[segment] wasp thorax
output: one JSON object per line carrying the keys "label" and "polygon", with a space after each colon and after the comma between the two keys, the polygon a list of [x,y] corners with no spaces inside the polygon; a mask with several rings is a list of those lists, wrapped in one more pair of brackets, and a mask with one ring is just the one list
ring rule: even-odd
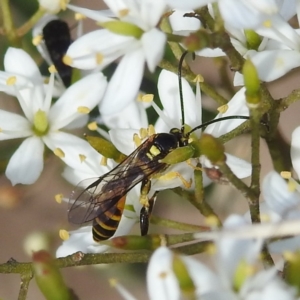
{"label": "wasp thorax", "polygon": [[153,145],[151,148],[155,147],[155,157],[160,159],[165,157],[171,151],[179,147],[179,142],[176,136],[172,134],[166,133],[159,133],[161,134],[157,134],[153,140]]}

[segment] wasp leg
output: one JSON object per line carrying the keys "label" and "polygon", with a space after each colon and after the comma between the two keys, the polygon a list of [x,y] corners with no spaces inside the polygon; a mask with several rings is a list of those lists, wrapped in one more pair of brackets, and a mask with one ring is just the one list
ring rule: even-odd
{"label": "wasp leg", "polygon": [[141,234],[142,236],[147,235],[149,226],[149,218],[151,214],[154,203],[154,201],[158,193],[158,191],[157,190],[149,200],[148,202],[149,206],[147,207],[143,206],[140,213],[140,226]]}
{"label": "wasp leg", "polygon": [[191,178],[188,182],[179,172],[173,171],[172,171],[158,177],[159,179],[166,180],[171,180],[177,178],[179,178],[182,182],[185,188],[190,188],[192,184],[192,180]]}
{"label": "wasp leg", "polygon": [[191,159],[187,159],[189,160],[186,160],[186,162],[192,169],[200,171],[204,171],[203,170],[202,168],[198,166],[194,166],[191,161]]}
{"label": "wasp leg", "polygon": [[151,188],[151,181],[147,179],[145,179],[142,181],[141,188],[140,199],[140,203],[145,207],[149,207],[149,203],[148,194]]}

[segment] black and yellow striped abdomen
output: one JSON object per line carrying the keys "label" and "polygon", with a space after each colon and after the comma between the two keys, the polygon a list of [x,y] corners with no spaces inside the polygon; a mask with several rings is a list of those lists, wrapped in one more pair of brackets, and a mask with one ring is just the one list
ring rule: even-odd
{"label": "black and yellow striped abdomen", "polygon": [[115,233],[119,225],[123,212],[125,204],[126,199],[126,195],[119,200],[119,201],[116,206],[114,206],[107,210],[104,209],[100,215],[95,218],[93,222],[93,226],[92,230],[93,238],[96,242],[98,242],[111,238]]}

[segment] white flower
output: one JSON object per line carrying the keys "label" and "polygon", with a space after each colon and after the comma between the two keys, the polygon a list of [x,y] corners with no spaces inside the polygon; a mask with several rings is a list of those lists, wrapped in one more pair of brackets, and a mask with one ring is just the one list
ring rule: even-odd
{"label": "white flower", "polygon": [[9,48],[4,58],[5,71],[0,71],[0,90],[16,96],[24,113],[25,117],[4,110],[0,110],[0,140],[26,137],[26,138],[11,158],[6,169],[6,176],[11,180],[12,184],[22,183],[23,184],[30,184],[36,181],[43,169],[43,160],[44,144],[53,151],[67,163],[72,163],[73,160],[79,160],[79,154],[90,155],[94,150],[83,140],[72,135],[59,130],[66,127],[71,128],[81,126],[87,121],[86,114],[98,104],[104,92],[106,85],[106,78],[100,73],[95,73],[84,78],[72,86],[51,106],[53,84],[55,75],[51,73],[50,82],[46,93],[43,86],[42,77],[36,65],[30,56],[22,50],[13,48]]}
{"label": "white flower", "polygon": [[[260,251],[263,244],[263,240],[252,240],[248,239],[240,240],[234,238],[224,237],[216,242],[217,253],[213,260],[216,271],[212,271],[208,267],[192,258],[176,254],[165,247],[161,247],[155,251],[150,260],[147,272],[147,283],[149,299],[180,299],[184,296],[184,292],[180,288],[178,277],[174,264],[175,260],[180,260],[185,267],[188,275],[194,286],[194,290],[189,290],[191,296],[192,292],[195,299],[208,300],[215,299],[228,300],[245,299],[243,300],[260,299],[270,300],[274,299],[275,295],[280,295],[278,299],[295,299],[295,290],[287,285],[278,277],[276,268],[272,268],[268,270],[259,270],[257,264]],[[231,216],[224,224],[225,228],[235,228],[239,227],[245,223],[241,217],[235,216]]]}
{"label": "white flower", "polygon": [[[111,114],[119,111],[126,107],[130,102],[134,100],[138,92],[146,63],[150,71],[153,72],[163,56],[166,39],[166,35],[156,28],[156,27],[166,8],[166,6],[163,0],[151,0],[135,1],[123,0],[117,2],[113,0],[106,0],[105,2],[119,20],[131,24],[140,33],[136,37],[128,35],[117,34],[106,29],[93,31],[81,37],[72,44],[67,53],[67,57],[69,57],[71,66],[81,69],[103,68],[118,58],[122,58],[114,74],[111,79],[103,100],[99,107],[102,114]],[[111,21],[116,19],[109,19],[106,14],[95,12],[69,5],[70,9],[102,22]]]}
{"label": "white flower", "polygon": [[238,1],[234,0],[189,0],[185,1],[175,0],[167,0],[168,4],[173,8],[177,9],[176,8],[189,10],[199,8],[206,5],[210,3],[217,2],[222,16],[226,24],[230,25],[236,28],[242,29],[246,29],[255,28],[262,23],[262,22],[278,12],[280,8],[275,0],[264,0],[260,1],[250,0],[242,0]]}
{"label": "white flower", "polygon": [[38,0],[39,4],[42,8],[46,10],[50,13],[57,13],[62,9],[66,9],[66,6],[69,1],[70,0]]}

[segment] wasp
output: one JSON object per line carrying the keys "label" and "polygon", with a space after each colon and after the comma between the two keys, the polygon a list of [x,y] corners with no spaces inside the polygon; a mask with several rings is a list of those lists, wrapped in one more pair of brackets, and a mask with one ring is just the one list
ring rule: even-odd
{"label": "wasp", "polygon": [[[125,206],[126,194],[135,186],[141,182],[141,194],[140,201],[143,205],[140,214],[140,225],[141,235],[146,235],[148,231],[149,221],[149,217],[157,192],[148,200],[148,194],[151,188],[151,178],[165,171],[170,165],[161,161],[174,150],[188,145],[191,133],[210,124],[224,120],[240,118],[241,119],[249,119],[249,116],[229,116],[223,118],[215,119],[198,126],[186,133],[185,128],[183,124],[181,129],[174,128],[168,133],[160,133],[152,135],[146,140],[122,162],[113,169],[90,184],[84,189],[79,187],[72,193],[70,201],[70,207],[68,217],[70,222],[80,224],[91,221],[93,222],[93,237],[95,241],[105,240],[113,236],[117,229]],[[181,66],[184,56],[180,59],[180,66]],[[181,72],[179,72],[180,77],[181,79]],[[87,182],[83,182],[82,185]]]}
{"label": "wasp", "polygon": [[68,24],[64,21],[56,19],[47,23],[43,28],[42,33],[46,48],[51,59],[51,60],[55,67],[65,87],[69,87],[71,83],[72,72],[72,68],[64,63],[62,59],[66,53],[68,48],[72,42],[70,31]]}

